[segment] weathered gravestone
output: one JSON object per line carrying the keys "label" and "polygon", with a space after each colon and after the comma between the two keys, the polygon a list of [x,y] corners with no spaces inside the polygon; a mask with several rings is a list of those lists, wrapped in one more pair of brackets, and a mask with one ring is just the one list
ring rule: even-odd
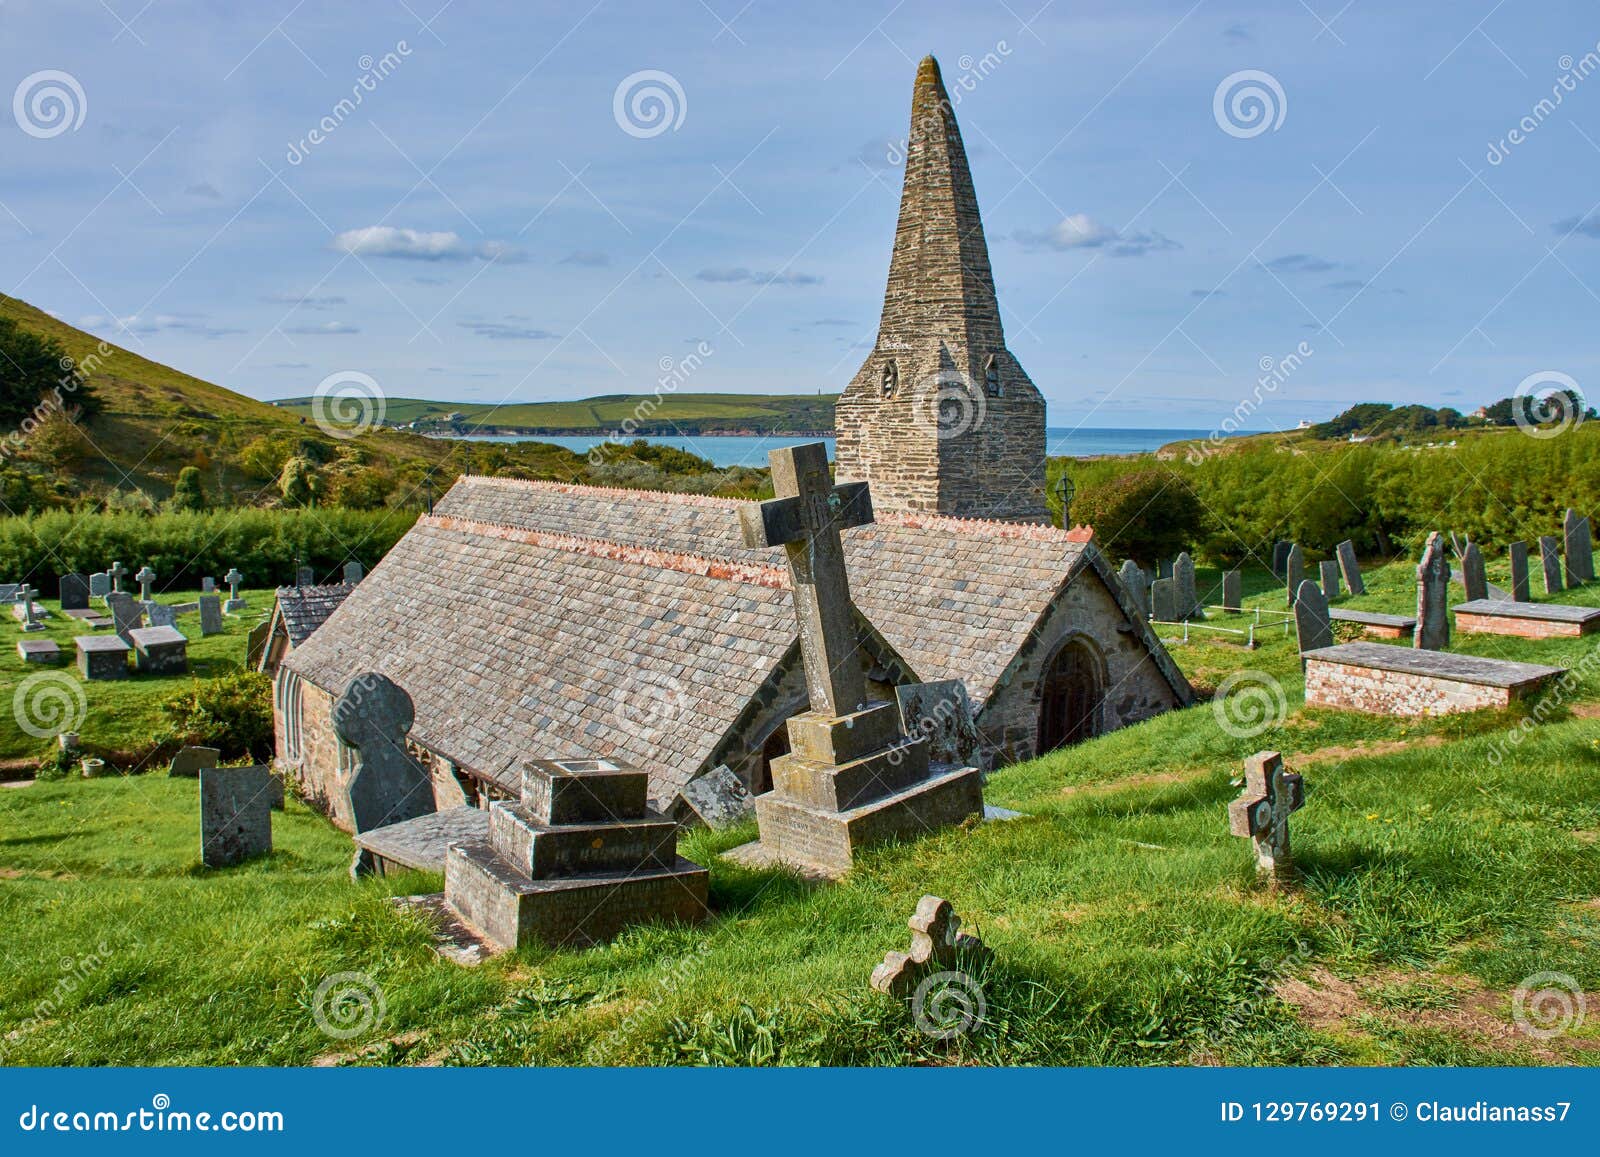
{"label": "weathered gravestone", "polygon": [[1238,570],[1230,570],[1223,573],[1222,584],[1222,605],[1225,611],[1236,613],[1242,611],[1242,573]]}
{"label": "weathered gravestone", "polygon": [[1428,537],[1421,562],[1417,569],[1417,626],[1414,636],[1414,646],[1419,649],[1442,650],[1449,646],[1450,626],[1448,614],[1449,586],[1451,569],[1443,536],[1433,531]]}
{"label": "weathered gravestone", "polygon": [[1560,551],[1560,539],[1556,536],[1541,536],[1538,541],[1541,557],[1543,583],[1546,594],[1556,594],[1564,590]]}
{"label": "weathered gravestone", "polygon": [[38,592],[25,583],[18,588],[17,601],[13,608],[14,615],[22,625],[24,631],[33,632],[47,630],[46,625],[40,621],[44,610],[34,601],[34,597]]}
{"label": "weathered gravestone", "polygon": [[1568,508],[1565,513],[1563,523],[1563,535],[1568,585],[1574,587],[1593,580],[1595,576],[1593,561],[1590,521],[1586,516],[1580,516],[1574,509]]}
{"label": "weathered gravestone", "polygon": [[206,867],[226,867],[269,852],[272,848],[271,812],[274,787],[272,774],[266,766],[203,768],[198,771],[202,860]]}
{"label": "weathered gravestone", "polygon": [[1336,548],[1336,556],[1346,586],[1352,595],[1360,596],[1365,594],[1365,587],[1352,540],[1343,540]]}
{"label": "weathered gravestone", "polygon": [[1145,571],[1132,558],[1124,561],[1118,573],[1120,579],[1139,611],[1141,617],[1148,618],[1150,614],[1149,579]]}
{"label": "weathered gravestone", "polygon": [[114,562],[107,572],[111,581],[111,591],[107,593],[121,593],[120,580],[131,572],[119,560]]}
{"label": "weathered gravestone", "polygon": [[1529,602],[1531,591],[1529,577],[1529,550],[1527,542],[1512,542],[1508,548],[1511,587],[1510,594],[1513,602]]}
{"label": "weathered gravestone", "polygon": [[1293,608],[1296,626],[1299,652],[1303,654],[1309,651],[1334,645],[1328,602],[1322,590],[1316,583],[1306,580],[1302,584]]}
{"label": "weathered gravestone", "polygon": [[169,777],[197,777],[202,768],[216,768],[221,760],[221,751],[216,748],[200,746],[187,746],[179,749],[169,764]]}
{"label": "weathered gravestone", "polygon": [[1157,622],[1168,623],[1178,621],[1177,615],[1176,594],[1174,580],[1169,578],[1160,578],[1150,584],[1151,618]]}
{"label": "weathered gravestone", "polygon": [[753,798],[744,783],[725,765],[720,765],[688,782],[679,794],[679,806],[674,809],[674,818],[680,823],[702,823],[713,830],[721,830],[755,818]]}
{"label": "weathered gravestone", "polygon": [[933,763],[966,765],[975,764],[978,758],[979,736],[965,682],[956,679],[896,686],[895,692],[904,734],[927,739],[930,759]]}
{"label": "weathered gravestone", "polygon": [[1195,566],[1191,557],[1187,552],[1181,552],[1173,563],[1172,575],[1176,608],[1179,618],[1184,621],[1204,619],[1204,614],[1199,601],[1196,582]]}
{"label": "weathered gravestone", "polygon": [[147,565],[142,567],[134,577],[140,586],[140,601],[149,604],[152,600],[151,588],[158,576],[152,568]]}
{"label": "weathered gravestone", "polygon": [[309,587],[315,585],[315,573],[311,567],[303,566],[299,566],[296,571],[295,586],[300,588]]}
{"label": "weathered gravestone", "polygon": [[202,594],[210,594],[216,592],[216,581],[214,577],[202,577],[202,585],[201,590]]}
{"label": "weathered gravestone", "polygon": [[88,576],[80,573],[69,573],[61,577],[59,586],[60,602],[62,611],[79,610],[89,609],[90,591]]}
{"label": "weathered gravestone", "polygon": [[18,584],[0,583],[0,602],[9,603],[14,603],[22,584]]}
{"label": "weathered gravestone", "polygon": [[139,673],[153,675],[187,674],[189,668],[187,654],[187,637],[174,627],[169,625],[137,628],[129,632],[128,640],[135,649],[135,667]]}
{"label": "weathered gravestone", "polygon": [[1319,576],[1321,589],[1325,598],[1330,601],[1340,598],[1341,593],[1339,568],[1337,562],[1332,559],[1319,562]]}
{"label": "weathered gravestone", "polygon": [[1481,600],[1488,597],[1485,563],[1481,550],[1476,543],[1469,542],[1465,545],[1460,558],[1461,564],[1460,575],[1467,601]]}
{"label": "weathered gravestone", "polygon": [[1286,577],[1285,566],[1289,552],[1294,543],[1287,541],[1281,540],[1274,543],[1271,560],[1271,571],[1275,577],[1282,579]]}
{"label": "weathered gravestone", "polygon": [[1284,569],[1287,603],[1292,606],[1302,583],[1305,581],[1305,566],[1303,552],[1298,544],[1292,544],[1285,558]]}
{"label": "weathered gravestone", "polygon": [[913,934],[909,954],[891,950],[871,974],[870,984],[873,989],[903,999],[915,995],[925,980],[943,973],[970,973],[978,971],[993,954],[979,938],[960,932],[960,920],[949,901],[928,894],[922,898],[908,924]]}
{"label": "weathered gravestone", "polygon": [[140,627],[143,620],[143,610],[139,603],[129,594],[114,590],[106,596],[106,605],[112,611],[113,628],[117,636],[131,645],[130,632]]}
{"label": "weathered gravestone", "polygon": [[1157,559],[1156,578],[1173,578],[1173,563],[1167,560]]}
{"label": "weathered gravestone", "polygon": [[364,576],[364,568],[359,561],[352,560],[344,564],[342,577],[345,585],[355,585],[360,583]]}
{"label": "weathered gravestone", "polygon": [[220,595],[206,593],[199,598],[198,605],[201,633],[203,637],[221,633],[224,629]]}
{"label": "weathered gravestone", "polygon": [[59,662],[61,658],[59,646],[53,639],[22,639],[17,642],[17,650],[19,657],[26,663],[53,665]]}
{"label": "weathered gravestone", "polygon": [[78,670],[85,680],[106,680],[126,678],[128,674],[127,657],[131,650],[131,645],[119,636],[82,636],[75,638]]}
{"label": "weathered gravestone", "polygon": [[95,572],[89,576],[89,591],[91,599],[96,598],[104,598],[112,589],[110,576],[105,572]]}
{"label": "weathered gravestone", "polygon": [[271,635],[271,620],[264,620],[251,629],[247,637],[247,650],[246,667],[250,670],[259,670]]}
{"label": "weathered gravestone", "polygon": [[1279,752],[1259,752],[1245,761],[1245,783],[1241,795],[1229,804],[1230,829],[1233,835],[1252,839],[1259,873],[1276,881],[1287,878],[1292,869],[1289,816],[1304,805],[1304,787],[1302,777],[1285,769]]}
{"label": "weathered gravestone", "polygon": [[409,694],[382,673],[365,672],[354,677],[334,705],[332,719],[337,736],[357,752],[356,766],[346,781],[345,790],[352,827],[357,833],[415,818],[436,810],[429,774],[409,752],[406,738],[414,721],[414,705]]}
{"label": "weathered gravestone", "polygon": [[151,600],[142,604],[145,616],[150,626],[177,627],[177,608]]}
{"label": "weathered gravestone", "polygon": [[229,598],[224,607],[225,612],[233,613],[243,609],[246,605],[245,601],[239,597],[239,589],[244,577],[237,568],[231,568],[223,580],[229,585]]}

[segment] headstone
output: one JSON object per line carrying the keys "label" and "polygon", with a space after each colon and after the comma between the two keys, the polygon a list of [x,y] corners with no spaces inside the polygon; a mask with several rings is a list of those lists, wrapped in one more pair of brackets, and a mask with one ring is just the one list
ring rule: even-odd
{"label": "headstone", "polygon": [[698,821],[713,830],[721,830],[754,819],[756,814],[753,799],[747,787],[726,765],[721,765],[691,780],[680,792],[680,806],[675,811],[680,822]]}
{"label": "headstone", "polygon": [[216,592],[216,582],[215,577],[202,577],[202,585],[201,590],[203,594],[210,594]]}
{"label": "headstone", "polygon": [[1169,623],[1177,621],[1177,604],[1174,580],[1170,578],[1163,578],[1153,581],[1150,586],[1151,616],[1155,622]]}
{"label": "headstone", "polygon": [[1135,604],[1141,617],[1146,618],[1150,617],[1149,578],[1145,571],[1132,558],[1124,561],[1118,573],[1120,580]]}
{"label": "headstone", "polygon": [[1157,578],[1165,578],[1169,579],[1174,577],[1174,563],[1170,561],[1157,559]]}
{"label": "headstone", "polygon": [[129,632],[141,626],[143,618],[143,610],[139,603],[129,594],[114,590],[106,596],[106,604],[112,614],[114,631],[125,642],[130,642]]}
{"label": "headstone", "polygon": [[1512,601],[1519,602],[1530,602],[1529,559],[1528,543],[1519,541],[1511,544],[1508,549],[1511,588],[1510,592]]}
{"label": "headstone", "polygon": [[198,772],[202,862],[208,867],[225,867],[270,852],[272,848],[271,809],[274,786],[270,770],[264,766],[249,767],[203,768]]}
{"label": "headstone", "polygon": [[954,679],[925,683],[896,686],[895,692],[904,734],[927,739],[930,760],[934,763],[965,765],[977,762],[980,738],[964,680]]}
{"label": "headstone", "polygon": [[1337,562],[1332,560],[1319,561],[1319,573],[1321,588],[1325,598],[1330,601],[1337,599],[1341,596],[1340,573]]}
{"label": "headstone", "polygon": [[246,666],[248,670],[259,670],[271,633],[271,620],[264,620],[251,629],[247,638],[247,653]]}
{"label": "headstone", "polygon": [[85,610],[89,608],[90,589],[88,576],[80,573],[69,573],[61,577],[59,585],[60,603],[62,611],[75,610]]}
{"label": "headstone", "polygon": [[1242,611],[1242,572],[1236,569],[1224,572],[1222,580],[1222,604],[1225,611],[1236,613]]}
{"label": "headstone", "polygon": [[239,589],[244,577],[237,568],[231,568],[223,580],[229,585],[229,598],[223,609],[230,614],[245,608],[246,603],[239,595]]}
{"label": "headstone", "polygon": [[15,615],[21,623],[24,631],[33,632],[47,630],[46,625],[40,621],[43,611],[33,599],[38,592],[25,583],[18,588],[17,601],[13,609]]}
{"label": "headstone", "polygon": [[1229,804],[1230,829],[1233,835],[1252,839],[1259,873],[1276,881],[1286,879],[1292,871],[1291,846],[1288,826],[1290,815],[1304,805],[1304,787],[1301,775],[1286,771],[1279,752],[1258,752],[1245,761],[1245,784],[1240,796]]}
{"label": "headstone", "polygon": [[111,593],[121,593],[120,585],[121,579],[129,574],[128,569],[119,561],[113,561],[112,567],[108,571],[111,581]]}
{"label": "headstone", "polygon": [[1288,541],[1281,540],[1274,543],[1271,561],[1271,569],[1274,576],[1283,580],[1286,576],[1285,567],[1289,552],[1293,544]]}
{"label": "headstone", "polygon": [[221,751],[216,748],[201,746],[187,746],[180,749],[174,756],[169,765],[169,777],[196,778],[202,769],[217,767],[221,761]]}
{"label": "headstone", "polygon": [[1346,587],[1353,596],[1365,595],[1365,587],[1352,540],[1343,540],[1336,548],[1336,556]]}
{"label": "headstone", "polygon": [[357,833],[407,820],[436,811],[430,776],[407,748],[407,736],[414,721],[414,703],[407,692],[378,671],[355,675],[334,705],[332,717],[335,733],[356,752],[355,767],[346,780],[345,790],[352,827]]}
{"label": "headstone", "polygon": [[153,601],[144,602],[142,609],[150,626],[176,627],[178,612],[178,608]]}
{"label": "headstone", "polygon": [[1293,607],[1300,653],[1331,646],[1334,642],[1327,600],[1322,589],[1316,583],[1306,580],[1302,585]]}
{"label": "headstone", "polygon": [[343,582],[347,585],[355,585],[360,583],[364,576],[364,570],[360,561],[352,560],[345,563],[343,569]]}
{"label": "headstone", "polygon": [[128,640],[135,649],[135,667],[139,673],[153,675],[183,674],[188,672],[187,638],[173,626],[149,626],[130,631]]}
{"label": "headstone", "polygon": [[75,639],[78,670],[84,679],[94,681],[126,678],[128,674],[127,656],[132,649],[130,644],[116,635],[102,636],[80,636]]}
{"label": "headstone", "polygon": [[1199,601],[1193,560],[1187,552],[1181,552],[1173,564],[1172,575],[1174,585],[1176,608],[1181,619],[1185,621],[1203,619],[1205,617]]}
{"label": "headstone", "polygon": [[16,601],[18,592],[22,584],[16,584],[0,583],[0,602],[9,603],[13,603]]}
{"label": "headstone", "polygon": [[134,577],[140,585],[140,601],[147,603],[152,601],[151,587],[158,576],[152,568],[147,565],[142,567]]}
{"label": "headstone", "polygon": [[296,571],[295,586],[303,588],[315,585],[315,573],[311,567],[303,566],[299,566]]}
{"label": "headstone", "polygon": [[61,658],[59,646],[53,639],[24,639],[17,642],[18,655],[26,663],[53,665],[59,662]]}
{"label": "headstone", "polygon": [[1428,537],[1421,562],[1417,569],[1417,626],[1414,636],[1414,646],[1419,649],[1442,650],[1449,646],[1450,626],[1448,614],[1449,586],[1451,569],[1443,536],[1433,531]]}
{"label": "headstone", "polygon": [[1579,516],[1575,510],[1568,508],[1565,513],[1563,523],[1563,534],[1568,586],[1573,587],[1593,580],[1595,576],[1593,560],[1590,522],[1587,516]]}
{"label": "headstone", "polygon": [[91,598],[104,598],[111,590],[111,577],[105,572],[95,572],[89,576],[89,592]]}
{"label": "headstone", "polygon": [[1461,578],[1467,601],[1481,600],[1488,597],[1485,563],[1481,550],[1476,543],[1467,542],[1461,555]]}
{"label": "headstone", "polygon": [[1288,605],[1292,606],[1300,586],[1305,580],[1305,568],[1303,552],[1298,544],[1291,544],[1285,557],[1284,572]]}
{"label": "headstone", "polygon": [[201,595],[198,601],[201,635],[204,637],[222,633],[224,629],[220,595],[212,594]]}
{"label": "headstone", "polygon": [[870,982],[872,989],[903,999],[913,996],[926,979],[942,973],[975,973],[993,954],[977,937],[960,932],[960,920],[949,901],[927,894],[920,901],[908,924],[913,934],[909,953],[890,951],[871,974]]}
{"label": "headstone", "polygon": [[1564,589],[1560,550],[1560,539],[1556,536],[1541,536],[1538,541],[1540,550],[1544,590],[1547,595],[1561,593]]}

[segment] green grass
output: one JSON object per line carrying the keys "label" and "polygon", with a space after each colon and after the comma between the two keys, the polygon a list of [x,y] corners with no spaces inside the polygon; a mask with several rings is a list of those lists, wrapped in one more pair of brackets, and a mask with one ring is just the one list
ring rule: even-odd
{"label": "green grass", "polygon": [[[1257,651],[1198,639],[1173,651],[1202,688],[1247,668],[1279,680],[1285,716],[1257,737],[1229,735],[1208,702],[992,775],[986,797],[1027,815],[872,851],[843,883],[821,887],[717,858],[754,831],[693,835],[684,852],[711,867],[715,920],[699,928],[636,928],[612,945],[584,952],[522,951],[469,970],[436,958],[423,925],[385,903],[389,895],[438,888],[437,878],[348,881],[349,840],[293,800],[277,822],[272,858],[218,873],[199,869],[193,782],[156,776],[45,783],[0,793],[0,920],[28,933],[6,939],[0,999],[0,1043],[7,1063],[302,1063],[587,1064],[662,1063],[1434,1064],[1596,1063],[1600,1048],[1594,1017],[1581,1031],[1541,1042],[1512,1031],[1512,989],[1537,971],[1566,972],[1591,992],[1600,984],[1600,721],[1584,706],[1600,700],[1600,683],[1582,679],[1549,721],[1510,746],[1517,711],[1408,722],[1305,708],[1293,640],[1266,632]],[[867,976],[886,950],[906,948],[906,919],[925,892],[943,894],[996,952],[979,976],[988,1014],[978,1030],[945,1043],[922,1034],[903,1004],[867,990]],[[1307,778],[1308,803],[1292,822],[1299,882],[1276,892],[1257,884],[1246,844],[1228,835],[1225,813],[1244,755],[1271,746]],[[348,1041],[317,1028],[316,992],[327,976],[361,973],[383,992],[384,1018]],[[1571,664],[1594,642],[1474,639],[1464,651]],[[1278,995],[1293,980],[1349,986],[1354,1004],[1332,1011]],[[1354,605],[1402,610],[1409,564],[1371,575],[1372,593]],[[1256,602],[1278,606],[1283,595],[1253,575]],[[1600,585],[1566,596],[1600,604]]]}

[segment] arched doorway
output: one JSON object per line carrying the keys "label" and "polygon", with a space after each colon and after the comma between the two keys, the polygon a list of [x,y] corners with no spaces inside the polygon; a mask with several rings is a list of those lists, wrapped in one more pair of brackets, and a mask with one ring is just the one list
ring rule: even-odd
{"label": "arched doorway", "polygon": [[1101,662],[1095,650],[1084,640],[1074,639],[1063,644],[1047,666],[1041,684],[1038,755],[1096,736],[1100,731],[1100,717],[1104,692]]}
{"label": "arched doorway", "polygon": [[761,794],[771,790],[773,785],[771,767],[774,760],[790,753],[790,745],[786,722],[780,722],[767,737],[762,746],[760,760],[750,787],[753,794]]}

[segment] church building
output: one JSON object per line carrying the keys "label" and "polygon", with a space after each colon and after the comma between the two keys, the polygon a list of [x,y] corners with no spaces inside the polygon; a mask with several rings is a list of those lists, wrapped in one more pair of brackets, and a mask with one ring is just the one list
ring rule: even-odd
{"label": "church building", "polygon": [[[407,691],[416,709],[409,741],[430,771],[439,808],[514,795],[528,759],[622,758],[649,772],[652,799],[668,810],[689,780],[727,764],[757,793],[770,787],[769,763],[786,750],[785,720],[809,705],[786,572],[773,552],[743,545],[738,500],[471,476],[463,477],[279,667],[275,717],[278,763],[348,828],[340,787],[352,763],[331,725],[334,699],[360,673],[379,670]],[[1086,530],[1050,527],[1044,501],[1044,400],[1004,344],[989,261],[961,138],[935,62],[928,57],[918,70],[900,216],[877,345],[838,403],[837,480],[868,482],[877,521],[844,532],[844,549],[860,636],[858,659],[874,695],[893,700],[894,686],[957,679],[965,683],[985,764],[1010,763],[1189,704],[1193,693]]]}

